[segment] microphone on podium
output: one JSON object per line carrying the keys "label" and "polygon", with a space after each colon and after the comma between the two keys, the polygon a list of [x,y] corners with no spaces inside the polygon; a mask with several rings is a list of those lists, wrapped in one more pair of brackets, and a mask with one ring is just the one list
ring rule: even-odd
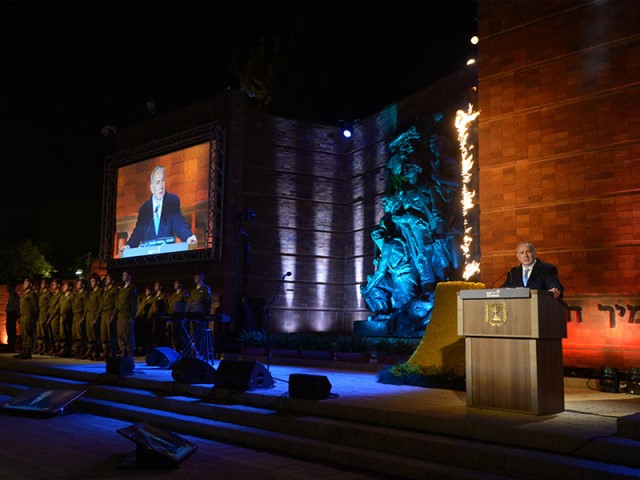
{"label": "microphone on podium", "polygon": [[508,275],[509,284],[511,279],[510,274],[511,270],[508,270],[505,272],[495,280],[493,281],[490,287],[490,288],[494,288],[494,285],[500,280],[504,277]]}
{"label": "microphone on podium", "polygon": [[286,273],[282,275],[282,279],[284,279],[284,278],[292,275],[292,273],[293,272],[290,271],[286,272]]}

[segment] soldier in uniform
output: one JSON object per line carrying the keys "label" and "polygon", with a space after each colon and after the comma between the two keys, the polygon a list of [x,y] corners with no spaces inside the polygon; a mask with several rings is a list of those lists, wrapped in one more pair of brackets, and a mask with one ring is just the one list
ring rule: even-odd
{"label": "soldier in uniform", "polygon": [[122,278],[124,284],[118,292],[114,313],[114,317],[116,321],[118,344],[123,358],[133,358],[135,351],[135,325],[134,325],[137,306],[138,293],[136,288],[132,281],[133,277],[129,271],[123,271]]}
{"label": "soldier in uniform", "polygon": [[55,278],[51,280],[51,296],[49,302],[45,328],[48,333],[50,339],[50,343],[47,349],[44,353],[47,355],[55,355],[60,347],[61,343],[60,301],[63,293],[60,290],[60,281]]}
{"label": "soldier in uniform", "polygon": [[6,316],[6,322],[5,324],[7,336],[7,346],[4,351],[8,353],[12,353],[15,351],[17,332],[17,323],[20,318],[20,297],[16,290],[16,285],[10,282],[7,286],[8,297],[7,304],[5,308]]}
{"label": "soldier in uniform", "polygon": [[76,358],[80,358],[82,356],[86,343],[86,337],[84,328],[86,320],[86,311],[89,295],[86,289],[86,281],[83,279],[77,279],[75,285],[75,292],[73,293],[72,306],[73,315],[72,332],[72,344],[71,355]]}
{"label": "soldier in uniform", "polygon": [[148,316],[151,327],[151,347],[165,346],[169,344],[167,340],[166,333],[165,322],[157,317],[157,314],[165,313],[166,309],[166,295],[163,291],[163,286],[160,280],[155,280],[153,288],[153,293],[151,305]]}
{"label": "soldier in uniform", "polygon": [[73,318],[73,282],[68,280],[62,283],[61,290],[62,294],[60,298],[59,318],[60,316],[59,327],[58,342],[56,355],[62,357],[70,357],[71,355],[72,332]]}
{"label": "soldier in uniform", "polygon": [[151,323],[149,315],[153,300],[153,290],[151,286],[147,286],[144,290],[144,294],[138,299],[135,321],[136,355],[146,355],[151,345]]}
{"label": "soldier in uniform", "polygon": [[49,306],[50,299],[52,294],[49,289],[49,284],[48,280],[43,278],[40,282],[39,292],[37,294],[38,297],[39,311],[38,319],[36,325],[36,347],[32,354],[44,354],[48,347],[50,340],[49,332],[47,331]]}
{"label": "soldier in uniform", "polygon": [[20,354],[14,355],[15,358],[24,359],[31,359],[35,342],[36,330],[39,308],[37,295],[33,288],[35,283],[29,278],[25,278],[23,282],[23,295],[20,300],[20,328],[22,343],[22,350]]}
{"label": "soldier in uniform", "polygon": [[190,294],[187,304],[187,311],[194,313],[211,314],[212,296],[210,288],[204,283],[204,273],[200,272],[194,275],[194,281],[195,285]]}
{"label": "soldier in uniform", "polygon": [[[191,291],[187,304],[187,312],[194,314],[210,315],[212,306],[212,296],[210,288],[204,283],[204,275],[201,271],[194,275],[194,281],[195,285]],[[206,328],[205,324],[201,318],[192,321],[190,326],[189,326],[191,338],[194,339],[200,336],[201,329]]]}
{"label": "soldier in uniform", "polygon": [[168,331],[168,336],[170,340],[172,348],[180,353],[185,346],[182,337],[182,323],[185,320],[180,320],[173,315],[185,312],[189,297],[189,293],[184,288],[184,284],[181,280],[177,279],[174,282],[174,292],[169,296],[168,303],[168,313],[172,315],[172,321],[168,323],[167,327]]}
{"label": "soldier in uniform", "polygon": [[104,288],[102,293],[100,309],[100,338],[102,350],[99,360],[105,360],[109,356],[115,355],[118,351],[117,344],[117,336],[115,327],[115,323],[113,320],[119,288],[116,286],[111,274],[107,274],[104,278]]}
{"label": "soldier in uniform", "polygon": [[87,344],[86,349],[80,358],[94,360],[99,359],[99,348],[100,344],[99,335],[100,306],[102,293],[100,277],[95,273],[90,276],[90,290],[86,307],[85,334]]}

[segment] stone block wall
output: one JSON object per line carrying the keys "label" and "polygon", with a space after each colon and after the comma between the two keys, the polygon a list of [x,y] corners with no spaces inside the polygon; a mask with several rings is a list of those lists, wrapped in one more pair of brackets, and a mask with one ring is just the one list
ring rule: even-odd
{"label": "stone block wall", "polygon": [[[480,232],[482,257],[481,278],[488,286],[517,261],[513,252],[518,241],[529,240],[535,244],[542,260],[557,264],[571,310],[568,337],[564,343],[566,365],[597,368],[609,357],[603,351],[625,349],[625,359],[615,362],[626,367],[640,364],[640,341],[622,342],[622,338],[640,339],[638,320],[629,321],[629,309],[640,302],[640,177],[634,173],[640,166],[640,9],[632,2],[561,1],[535,2],[480,0],[478,8],[479,30],[478,61],[479,100]],[[609,310],[597,306],[623,306],[615,311],[619,322],[610,322]]]}

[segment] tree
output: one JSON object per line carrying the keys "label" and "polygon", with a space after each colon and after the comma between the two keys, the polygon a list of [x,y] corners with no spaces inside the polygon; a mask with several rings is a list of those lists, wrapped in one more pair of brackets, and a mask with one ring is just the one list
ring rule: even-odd
{"label": "tree", "polygon": [[245,62],[236,57],[230,73],[237,78],[243,91],[250,96],[256,109],[263,113],[307,120],[319,120],[311,117],[317,116],[327,102],[322,92],[326,92],[328,80],[328,69],[322,57],[327,55],[318,46],[313,36],[318,32],[313,23],[298,15],[290,28],[260,36],[258,45],[251,49]]}
{"label": "tree", "polygon": [[30,239],[26,239],[16,244],[4,243],[0,245],[0,281],[7,283],[11,281],[17,281],[25,277],[51,277],[56,271],[52,265],[47,261],[43,252],[47,250],[48,247],[46,243],[39,246],[34,245]]}

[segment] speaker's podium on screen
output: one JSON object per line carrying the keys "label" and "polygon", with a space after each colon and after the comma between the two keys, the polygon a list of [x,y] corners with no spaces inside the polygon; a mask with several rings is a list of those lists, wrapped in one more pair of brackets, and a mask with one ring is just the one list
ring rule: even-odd
{"label": "speaker's podium on screen", "polygon": [[125,457],[118,467],[123,468],[177,468],[188,457],[195,452],[197,446],[191,442],[182,438],[173,432],[161,426],[143,422],[137,423],[117,430],[118,433],[136,444],[136,450]]}
{"label": "speaker's podium on screen", "polygon": [[176,242],[172,237],[167,239],[159,239],[151,242],[147,242],[139,247],[134,247],[125,249],[120,252],[120,258],[128,258],[141,256],[183,252],[196,249],[196,245],[183,242]]}

